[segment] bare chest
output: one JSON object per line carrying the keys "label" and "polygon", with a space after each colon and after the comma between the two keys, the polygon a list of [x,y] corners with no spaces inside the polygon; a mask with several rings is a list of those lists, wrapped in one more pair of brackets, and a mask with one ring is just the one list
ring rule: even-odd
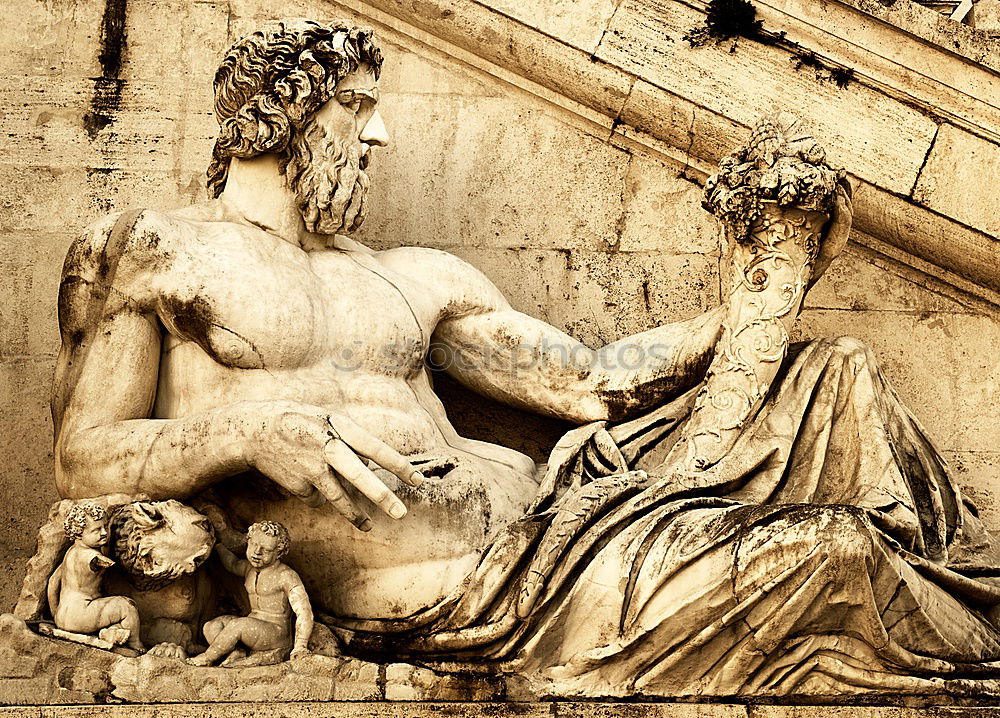
{"label": "bare chest", "polygon": [[253,607],[261,609],[282,610],[287,603],[287,599],[279,578],[271,572],[264,573],[252,567],[248,572],[245,579],[245,587]]}
{"label": "bare chest", "polygon": [[171,282],[161,290],[158,312],[174,343],[195,342],[214,363],[232,369],[292,370],[307,367],[341,372],[362,371],[405,377],[419,370],[426,350],[434,312],[420,303],[419,288],[405,277],[383,270],[370,258],[335,252],[289,257],[287,252],[245,252],[222,246],[206,250],[205,256],[182,259],[171,273]]}

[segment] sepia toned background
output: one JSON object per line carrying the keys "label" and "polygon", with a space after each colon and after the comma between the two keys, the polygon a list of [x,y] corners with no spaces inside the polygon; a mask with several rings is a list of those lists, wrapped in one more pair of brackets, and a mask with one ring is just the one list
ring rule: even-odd
{"label": "sepia toned background", "polygon": [[[820,70],[798,67],[788,49],[745,40],[692,49],[681,37],[704,20],[704,5],[663,0],[556,0],[528,4],[507,0],[375,0],[344,5],[320,0],[11,0],[0,42],[0,184],[0,522],[0,611],[11,609],[39,526],[54,499],[48,390],[59,343],[55,298],[62,259],[76,232],[104,213],[135,207],[168,208],[205,199],[204,174],[216,126],[211,110],[211,79],[222,52],[239,36],[278,16],[350,17],[375,26],[384,51],[381,110],[394,141],[373,158],[370,215],[358,238],[377,249],[408,244],[445,248],[483,270],[519,309],[548,321],[593,347],[708,309],[721,301],[724,248],[713,220],[699,207],[705,172],[741,140],[756,117],[780,109],[795,110],[856,180],[857,230],[849,247],[808,297],[795,338],[851,334],[872,346],[885,373],[936,442],[991,527],[1000,531],[1000,317],[998,313],[1000,216],[994,198],[1000,182],[1000,59],[995,40],[904,0],[890,7],[856,1],[803,3],[775,0],[758,4],[765,23],[833,62],[853,68],[855,80],[841,88]],[[541,459],[564,426],[472,400],[466,391],[441,378],[438,385],[461,432],[515,446]]]}

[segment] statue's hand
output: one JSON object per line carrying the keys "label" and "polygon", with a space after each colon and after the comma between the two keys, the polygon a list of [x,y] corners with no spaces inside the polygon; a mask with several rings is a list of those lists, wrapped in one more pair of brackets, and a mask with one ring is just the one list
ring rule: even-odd
{"label": "statue's hand", "polygon": [[837,187],[835,201],[830,220],[825,230],[820,245],[819,255],[814,264],[809,285],[810,289],[822,275],[847,244],[849,237],[853,219],[852,188],[848,181],[844,180]]}
{"label": "statue's hand", "polygon": [[411,486],[419,486],[423,478],[403,456],[343,414],[325,411],[310,405],[281,402],[271,416],[266,417],[252,442],[248,456],[250,464],[309,505],[315,507],[327,500],[356,527],[363,531],[370,530],[371,522],[367,514],[352,501],[343,488],[345,481],[352,485],[391,517],[398,519],[407,513],[405,506],[365,463],[362,456],[392,473]]}

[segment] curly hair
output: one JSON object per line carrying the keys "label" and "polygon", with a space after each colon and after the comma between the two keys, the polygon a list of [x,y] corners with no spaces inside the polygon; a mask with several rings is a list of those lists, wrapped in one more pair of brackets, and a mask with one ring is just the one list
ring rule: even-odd
{"label": "curly hair", "polygon": [[102,507],[93,503],[80,503],[73,506],[69,511],[63,523],[64,530],[66,537],[72,541],[78,540],[86,527],[86,518],[89,517],[97,521],[104,521],[107,516],[106,510]]}
{"label": "curly hair", "polygon": [[[206,517],[189,507],[173,499],[151,503],[134,501],[111,509],[111,543],[114,556],[125,571],[131,584],[142,591],[156,590],[197,569],[206,559],[215,541],[214,529]],[[153,524],[138,522],[133,508],[137,505],[147,507],[154,520]],[[154,552],[162,561],[162,568],[154,570]]]}
{"label": "curly hair", "polygon": [[260,534],[268,536],[277,537],[279,541],[277,548],[277,556],[280,560],[289,550],[291,541],[289,532],[283,524],[273,521],[264,521],[252,524],[249,528],[247,534],[249,538],[256,534]]}
{"label": "curly hair", "polygon": [[214,77],[215,111],[220,127],[207,173],[209,193],[217,198],[225,187],[231,157],[247,159],[268,153],[276,153],[282,157],[282,172],[287,162],[287,150],[295,132],[300,129],[317,109],[330,99],[339,80],[366,63],[378,78],[382,62],[381,52],[374,42],[371,28],[350,25],[344,21],[323,23],[302,19],[285,19],[269,25],[233,44]]}

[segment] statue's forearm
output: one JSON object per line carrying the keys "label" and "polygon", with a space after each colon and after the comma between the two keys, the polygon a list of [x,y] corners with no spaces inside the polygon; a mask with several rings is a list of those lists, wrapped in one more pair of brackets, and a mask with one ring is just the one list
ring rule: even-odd
{"label": "statue's forearm", "polygon": [[247,446],[254,429],[254,401],[227,406],[181,419],[162,420],[146,419],[127,420],[86,428],[74,428],[71,421],[63,424],[57,441],[56,480],[61,495],[70,498],[82,498],[111,492],[144,493],[154,499],[187,497],[204,489],[216,481],[248,469]]}
{"label": "statue's forearm", "polygon": [[605,408],[608,419],[618,420],[668,400],[702,380],[713,356],[727,310],[727,306],[721,306],[687,320],[661,326],[608,345],[595,353],[596,359],[589,377],[593,390]]}

